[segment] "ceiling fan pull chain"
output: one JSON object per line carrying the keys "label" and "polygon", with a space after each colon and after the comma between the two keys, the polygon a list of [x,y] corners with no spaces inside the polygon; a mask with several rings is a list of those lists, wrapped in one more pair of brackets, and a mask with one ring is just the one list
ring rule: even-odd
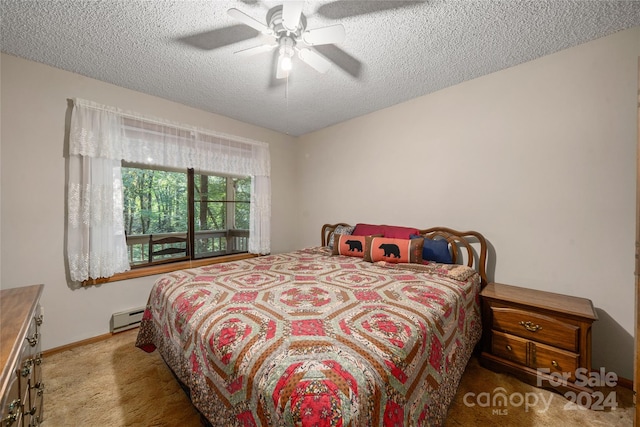
{"label": "ceiling fan pull chain", "polygon": [[286,118],[285,129],[287,129],[287,133],[288,133],[289,125],[289,116],[290,118],[289,111],[289,90],[288,92],[289,86],[289,76],[287,73],[285,84],[285,94],[286,104],[285,109],[286,107],[286,112],[285,116]]}

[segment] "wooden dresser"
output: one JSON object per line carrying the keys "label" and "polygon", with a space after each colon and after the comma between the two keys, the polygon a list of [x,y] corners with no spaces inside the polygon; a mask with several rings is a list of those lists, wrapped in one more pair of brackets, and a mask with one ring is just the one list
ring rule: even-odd
{"label": "wooden dresser", "polygon": [[5,427],[15,426],[26,427],[38,426],[42,419],[43,390],[44,386],[41,375],[41,333],[40,328],[43,319],[40,298],[45,285],[35,285],[19,288],[0,290],[0,358],[2,369],[0,402],[2,410],[0,421],[0,426]]}
{"label": "wooden dresser", "polygon": [[496,371],[509,373],[532,385],[554,390],[564,394],[568,391],[579,392],[593,392],[586,385],[582,375],[588,376],[591,371],[591,327],[597,316],[591,301],[587,299],[490,282],[482,292],[483,326],[483,351],[480,357],[482,365]]}

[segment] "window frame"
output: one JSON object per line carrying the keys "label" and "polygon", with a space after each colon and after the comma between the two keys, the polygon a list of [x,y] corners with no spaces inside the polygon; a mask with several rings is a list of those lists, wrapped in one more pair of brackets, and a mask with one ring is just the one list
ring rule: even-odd
{"label": "window frame", "polygon": [[[244,179],[253,177],[210,173],[195,171],[192,167],[187,169],[166,167],[128,162],[122,162],[122,168],[134,168],[146,170],[154,170],[186,174],[187,182],[187,228],[186,255],[174,258],[168,258],[141,264],[130,264],[130,270],[108,278],[85,281],[93,284],[124,279],[141,276],[136,272],[143,271],[142,276],[158,274],[195,266],[206,265],[238,259],[248,258],[256,256],[248,251],[225,254],[197,257],[195,245],[196,234],[195,211],[195,198],[196,188],[195,183],[196,175],[221,177],[225,179],[226,191],[226,208],[225,226],[229,228],[229,211],[234,210],[232,216],[235,220],[235,204],[229,202],[234,202],[236,194],[232,179]],[[230,189],[232,190],[230,199]]]}

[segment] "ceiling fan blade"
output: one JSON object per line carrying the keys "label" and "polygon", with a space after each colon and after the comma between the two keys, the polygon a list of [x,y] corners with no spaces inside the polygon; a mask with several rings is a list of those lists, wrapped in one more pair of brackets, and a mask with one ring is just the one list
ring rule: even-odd
{"label": "ceiling fan blade", "polygon": [[239,21],[265,34],[271,34],[272,30],[266,25],[258,21],[250,16],[239,10],[235,8],[231,8],[227,12],[230,16]]}
{"label": "ceiling fan blade", "polygon": [[288,77],[289,71],[283,69],[282,64],[283,55],[279,55],[279,57],[276,66],[276,79],[282,79]]}
{"label": "ceiling fan blade", "polygon": [[300,21],[302,10],[304,3],[303,1],[284,1],[282,8],[282,24],[287,30],[294,31],[298,28]]}
{"label": "ceiling fan blade", "polygon": [[254,29],[242,24],[237,24],[227,27],[221,28],[206,32],[192,34],[176,39],[180,42],[199,49],[206,50],[212,50],[256,37],[261,34]]}
{"label": "ceiling fan blade", "polygon": [[341,43],[346,37],[344,26],[340,24],[305,31],[302,35],[302,39],[304,43],[310,46],[328,44],[332,44]]}
{"label": "ceiling fan blade", "polygon": [[246,57],[265,52],[267,52],[273,49],[279,45],[276,44],[265,44],[243,49],[233,53],[242,57]]}
{"label": "ceiling fan blade", "polygon": [[350,75],[355,78],[359,78],[363,69],[363,65],[359,60],[335,45],[331,44],[314,47],[318,52],[338,67]]}
{"label": "ceiling fan blade", "polygon": [[325,58],[321,55],[313,50],[307,48],[299,49],[298,55],[300,59],[309,65],[317,71],[321,73],[326,73],[329,69],[331,67],[331,63]]}

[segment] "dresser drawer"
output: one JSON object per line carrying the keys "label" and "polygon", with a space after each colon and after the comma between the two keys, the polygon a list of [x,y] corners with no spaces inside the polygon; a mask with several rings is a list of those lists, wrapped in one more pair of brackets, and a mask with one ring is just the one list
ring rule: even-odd
{"label": "dresser drawer", "polygon": [[527,340],[514,336],[495,331],[492,331],[492,345],[491,350],[494,355],[523,365],[527,365]]}
{"label": "dresser drawer", "polygon": [[14,371],[6,392],[4,396],[2,396],[2,419],[2,427],[9,426],[19,426],[20,424],[22,412],[22,401],[20,395],[19,379],[17,373]]}
{"label": "dresser drawer", "polygon": [[492,328],[498,330],[510,333],[528,339],[558,347],[571,351],[577,351],[579,347],[579,327],[565,322],[530,311],[522,310],[513,308],[497,307],[491,307],[493,322]]}
{"label": "dresser drawer", "polygon": [[33,360],[32,372],[29,381],[29,404],[28,408],[30,409],[35,407],[39,410],[41,410],[41,405],[43,393],[44,385],[42,381],[42,371],[41,367],[42,361],[42,354],[38,352],[35,356]]}
{"label": "dresser drawer", "polygon": [[575,373],[579,365],[579,355],[574,353],[552,347],[542,344],[535,344],[534,351],[533,349],[532,367],[536,369],[543,368],[549,369],[549,373],[570,373],[569,381],[575,381]]}
{"label": "dresser drawer", "polygon": [[34,402],[31,407],[31,420],[32,426],[39,426],[41,421],[43,420],[43,394],[42,390],[37,390],[35,393],[35,398]]}
{"label": "dresser drawer", "polygon": [[[17,374],[19,379],[21,395],[20,399],[23,406],[23,411],[28,411],[29,405],[30,405],[29,392],[30,383],[33,372],[33,352],[32,348],[26,339],[22,342],[22,347],[18,365],[16,366]],[[30,324],[29,331],[35,331],[35,326]]]}

